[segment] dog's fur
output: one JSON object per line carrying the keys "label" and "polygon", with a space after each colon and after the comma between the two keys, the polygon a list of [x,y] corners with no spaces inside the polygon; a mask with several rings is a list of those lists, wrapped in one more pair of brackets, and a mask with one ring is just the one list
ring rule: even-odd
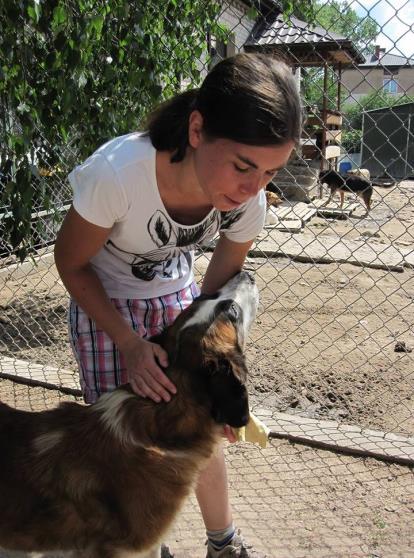
{"label": "dog's fur", "polygon": [[283,201],[279,195],[273,191],[269,190],[265,190],[266,200],[266,213],[265,224],[267,226],[276,224],[279,220],[277,216],[271,209],[272,206],[277,207],[283,203]]}
{"label": "dog's fur", "polygon": [[339,191],[340,197],[340,207],[343,208],[345,193],[350,192],[356,194],[363,199],[366,209],[366,213],[368,214],[371,208],[371,200],[373,192],[373,186],[371,181],[362,176],[350,175],[343,176],[336,171],[332,169],[319,172],[319,179],[322,184],[327,184],[330,190],[329,198],[327,204],[331,202],[335,194]]}
{"label": "dog's fur", "polygon": [[0,547],[24,551],[72,551],[77,558],[123,558],[135,556],[159,556],[159,544],[223,433],[223,423],[238,428],[247,423],[249,414],[247,393],[245,385],[247,371],[242,351],[246,336],[257,307],[257,289],[249,275],[245,272],[236,275],[217,295],[200,297],[179,315],[174,324],[153,340],[165,348],[171,361],[166,373],[177,387],[177,393],[169,403],[155,403],[134,394],[128,384],[102,396],[96,404],[89,406],[65,402],[55,409],[41,412],[22,412],[0,403]]}
{"label": "dog's fur", "polygon": [[283,201],[279,196],[279,195],[272,191],[268,190],[265,191],[266,199],[266,208],[268,211],[271,206],[277,207],[283,203]]}
{"label": "dog's fur", "polygon": [[369,170],[364,168],[355,168],[357,169],[352,169],[347,171],[347,174],[352,175],[354,175],[362,177],[368,180],[371,180],[371,178]]}

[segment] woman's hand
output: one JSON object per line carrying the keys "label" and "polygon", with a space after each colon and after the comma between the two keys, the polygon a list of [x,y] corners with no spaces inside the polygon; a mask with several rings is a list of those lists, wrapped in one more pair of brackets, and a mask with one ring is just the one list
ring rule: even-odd
{"label": "woman's hand", "polygon": [[143,397],[147,397],[157,402],[163,400],[167,402],[171,400],[171,393],[176,394],[176,388],[159,366],[167,367],[168,363],[168,356],[166,352],[160,345],[144,340],[135,334],[119,347],[119,348],[125,359],[127,371],[128,379],[134,392]]}

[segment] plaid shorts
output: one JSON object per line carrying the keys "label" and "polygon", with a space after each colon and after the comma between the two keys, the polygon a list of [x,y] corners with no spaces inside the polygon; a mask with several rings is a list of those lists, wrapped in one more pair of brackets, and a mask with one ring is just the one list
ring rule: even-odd
{"label": "plaid shorts", "polygon": [[[118,386],[127,382],[126,368],[123,356],[108,335],[97,327],[94,321],[77,305],[75,301],[71,300],[69,310],[69,335],[73,351],[79,367],[80,382],[85,402],[92,403],[96,401],[101,394],[114,390]],[[150,299],[124,299],[114,298],[110,300],[124,318],[141,337],[146,338],[158,334],[167,326],[172,323],[179,313],[187,307],[199,294],[199,290],[196,284],[191,285],[175,293]]]}

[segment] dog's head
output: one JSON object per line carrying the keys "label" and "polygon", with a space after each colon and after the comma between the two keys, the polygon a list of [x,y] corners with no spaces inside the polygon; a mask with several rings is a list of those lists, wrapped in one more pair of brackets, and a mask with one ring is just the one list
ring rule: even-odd
{"label": "dog's head", "polygon": [[271,206],[277,207],[281,205],[284,201],[275,193],[271,191],[267,190],[265,192],[267,207],[268,208]]}
{"label": "dog's head", "polygon": [[238,427],[245,425],[249,418],[248,399],[246,386],[247,372],[243,351],[250,326],[254,320],[258,303],[258,291],[253,279],[247,272],[241,272],[234,277],[215,295],[202,295],[180,314],[171,327],[166,330],[163,345],[168,351],[172,367],[189,375],[193,394],[201,402],[209,406],[212,417],[218,423]]}
{"label": "dog's head", "polygon": [[332,173],[331,169],[327,169],[319,171],[319,179],[323,184],[323,180],[330,177]]}

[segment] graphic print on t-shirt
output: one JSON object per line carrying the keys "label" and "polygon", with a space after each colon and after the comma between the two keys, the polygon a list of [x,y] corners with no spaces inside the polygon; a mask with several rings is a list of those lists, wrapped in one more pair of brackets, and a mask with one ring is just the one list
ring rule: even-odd
{"label": "graphic print on t-shirt", "polygon": [[155,248],[142,254],[128,252],[118,247],[112,240],[108,240],[105,245],[105,249],[130,265],[132,275],[141,280],[152,281],[154,277],[171,278],[175,275],[182,276],[182,269],[191,269],[193,261],[193,250],[212,239],[218,231],[228,229],[241,218],[245,211],[245,207],[227,212],[213,211],[204,221],[192,227],[181,227],[170,219],[166,213],[160,210],[155,211],[147,223],[147,230]]}

